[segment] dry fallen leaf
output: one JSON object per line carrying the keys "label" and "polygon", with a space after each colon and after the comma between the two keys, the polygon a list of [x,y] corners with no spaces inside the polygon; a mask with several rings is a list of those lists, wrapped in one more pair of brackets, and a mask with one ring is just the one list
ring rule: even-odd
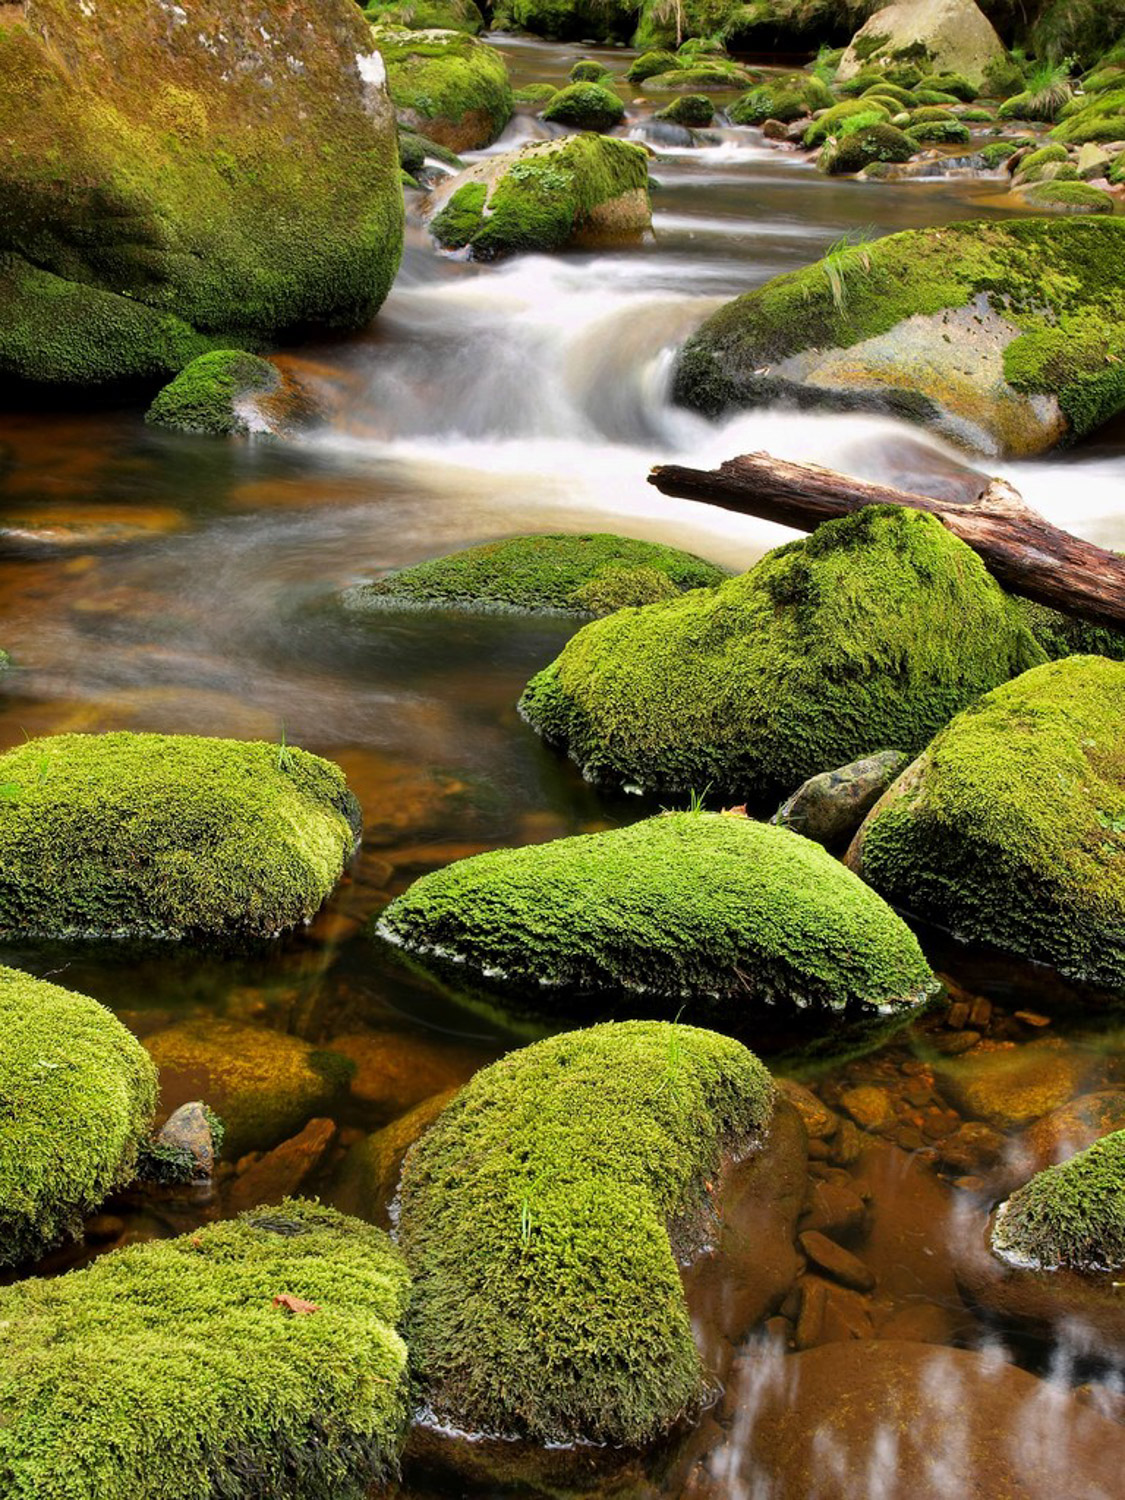
{"label": "dry fallen leaf", "polygon": [[301,1299],[291,1294],[277,1294],[272,1300],[272,1305],[282,1307],[296,1315],[306,1315],[314,1313],[320,1310],[317,1304]]}

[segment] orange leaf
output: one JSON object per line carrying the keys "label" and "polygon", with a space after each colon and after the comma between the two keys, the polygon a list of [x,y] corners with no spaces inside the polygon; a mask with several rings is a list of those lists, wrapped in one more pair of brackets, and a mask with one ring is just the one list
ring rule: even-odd
{"label": "orange leaf", "polygon": [[301,1299],[291,1294],[277,1294],[272,1300],[272,1305],[281,1307],[296,1315],[306,1315],[314,1313],[320,1310],[317,1304]]}

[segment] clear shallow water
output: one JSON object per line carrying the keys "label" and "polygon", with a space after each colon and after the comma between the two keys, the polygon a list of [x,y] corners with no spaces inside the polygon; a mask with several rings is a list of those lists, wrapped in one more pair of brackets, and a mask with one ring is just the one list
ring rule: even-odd
{"label": "clear shallow water", "polygon": [[[0,746],[65,729],[138,728],[285,739],[341,761],[365,808],[366,830],[360,860],[313,927],[261,955],[222,959],[191,954],[0,947],[0,957],[102,998],[143,1036],[186,1016],[226,1018],[323,1043],[356,1033],[383,1039],[460,1077],[522,1038],[520,1028],[416,975],[362,934],[365,921],[420,873],[475,850],[607,827],[650,809],[593,793],[519,721],[513,706],[526,679],[558,652],[571,623],[416,614],[357,619],[338,608],[339,591],[372,573],[487,538],[531,529],[609,529],[672,543],[741,569],[789,534],[778,527],[660,496],[645,480],[651,465],[671,459],[704,467],[756,448],[924,488],[955,481],[972,459],[912,428],[884,419],[753,412],[712,427],[667,402],[672,349],[722,300],[816,257],[845,230],[883,232],[1005,210],[992,185],[956,180],[887,185],[829,181],[750,131],[717,131],[715,144],[657,154],[653,238],[638,249],[477,266],[437,256],[415,226],[394,293],[369,332],[285,355],[322,397],[331,421],[296,445],[220,443],[146,430],[136,410],[0,415],[0,641],[18,662],[0,695]],[[915,1304],[941,1311],[944,1341],[996,1349],[1038,1371],[1067,1367],[1070,1350],[1029,1344],[964,1314],[947,1268],[956,1238],[977,1232],[967,1199],[934,1182],[913,1156],[936,1137],[917,1126],[919,1144],[879,1147],[892,1163],[873,1190],[886,1276],[907,1267],[887,1317]],[[1068,1050],[1093,1058],[1082,1087],[1121,1082],[1122,1047],[1113,1027],[1066,1012],[1064,987],[1005,963],[965,954],[927,937],[942,972],[996,1002],[996,1038],[1018,1044],[1038,1034],[1008,1018],[1022,1007],[1045,1013]],[[1125,546],[1123,432],[1069,455],[999,469],[1051,520],[1109,546]],[[674,1456],[651,1457],[630,1479],[634,1495],[691,1493],[682,1463],[709,1440],[705,1493],[773,1500],[772,1475],[744,1470],[757,1390],[752,1380]],[[58,1270],[120,1239],[174,1233],[225,1210],[230,1180],[209,1200],[125,1201],[110,1207],[121,1228],[50,1262]],[[819,1078],[828,1091],[872,1075],[901,1090],[922,1044],[907,1037],[861,1064],[840,1064]],[[580,49],[506,43],[516,82],[563,78]],[[396,1113],[394,1102],[353,1099],[341,1112],[337,1152]],[[543,133],[536,120],[519,115],[498,148]],[[617,1482],[571,1477],[580,1493],[621,1493]],[[457,1493],[446,1481],[429,1488],[418,1470],[404,1494]],[[631,107],[626,133],[643,132],[648,105]],[[842,1496],[895,1493],[840,1480]],[[755,1369],[785,1372],[776,1349]]]}

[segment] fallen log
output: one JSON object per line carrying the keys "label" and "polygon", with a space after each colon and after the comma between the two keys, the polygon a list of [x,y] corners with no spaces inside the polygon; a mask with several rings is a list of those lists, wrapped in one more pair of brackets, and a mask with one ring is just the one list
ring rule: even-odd
{"label": "fallen log", "polygon": [[1055,527],[1025,503],[1010,484],[992,478],[974,501],[961,504],[854,478],[820,466],[795,464],[758,452],[728,460],[715,470],[699,470],[667,464],[653,468],[648,481],[664,494],[700,501],[807,531],[869,505],[899,505],[927,511],[976,551],[998,582],[1011,591],[1097,624],[1125,629],[1125,558]]}

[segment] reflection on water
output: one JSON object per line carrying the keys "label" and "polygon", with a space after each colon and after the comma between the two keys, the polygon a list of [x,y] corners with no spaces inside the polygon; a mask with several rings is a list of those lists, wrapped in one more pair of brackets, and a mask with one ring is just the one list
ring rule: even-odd
{"label": "reflection on water", "polygon": [[[356,865],[312,927],[261,953],[230,956],[6,945],[0,958],[105,999],[139,1035],[208,1015],[317,1043],[366,1037],[383,1059],[454,1080],[521,1039],[499,1011],[472,1007],[364,937],[364,924],[417,875],[468,853],[610,826],[648,809],[594,793],[520,722],[513,707],[525,681],[560,649],[572,621],[341,611],[339,591],[374,572],[487,538],[532,529],[611,529],[680,546],[740,569],[787,535],[780,527],[658,495],[645,479],[652,464],[673,459],[703,467],[757,448],[936,493],[962,493],[979,479],[969,457],[889,418],[753,412],[713,426],[667,402],[672,351],[721,300],[814,257],[845,230],[883,232],[998,211],[989,184],[934,180],[893,186],[824,180],[800,157],[765,147],[757,132],[720,129],[700,148],[655,146],[654,235],[637,250],[476,265],[436,255],[415,225],[399,283],[374,326],[358,338],[290,351],[285,358],[321,396],[331,421],[297,445],[216,443],[146,429],[133,409],[0,416],[0,641],[17,663],[0,696],[0,746],[58,730],[149,729],[282,739],[340,760],[365,809],[366,835]],[[860,1333],[914,1352],[883,1373],[919,1395],[915,1428],[904,1437],[887,1410],[859,1438],[829,1427],[817,1441],[818,1496],[965,1494],[985,1426],[1016,1409],[1040,1488],[1065,1470],[1062,1428],[1081,1429],[1083,1473],[1091,1448],[1120,1449],[1117,1374],[1100,1368],[1078,1425],[1071,1395],[1027,1417],[1032,1397],[999,1347],[1066,1388],[1092,1376],[1078,1343],[1029,1344],[966,1313],[953,1280],[957,1247],[978,1235],[988,1205],[973,1183],[933,1174],[942,1144],[960,1121],[936,1085],[931,1046],[953,1047],[940,1017],[873,1056],[820,1071],[815,1085],[834,1110],[849,1087],[875,1085],[891,1097],[894,1130],[859,1162],[826,1144],[818,1178],[861,1205],[852,1241],[880,1278]],[[810,1494],[760,1434],[787,1409],[795,1452],[853,1376],[814,1347],[794,1358],[775,1339],[739,1357],[726,1398],[682,1448],[628,1477],[630,1496],[663,1493],[769,1500]],[[1053,1034],[1097,1060],[1087,1090],[1125,1084],[1120,1037],[1065,1013],[1066,990],[999,960],[937,950],[943,972],[993,1003],[985,1037],[1016,1048],[1034,1034],[1015,1012],[1043,1012]],[[1050,519],[1106,545],[1123,547],[1121,431],[1084,450],[1002,471]],[[123,1240],[174,1233],[226,1210],[238,1180],[230,1172],[212,1195],[112,1203],[86,1247],[55,1256],[53,1270]],[[402,1109],[355,1089],[339,1110],[334,1145],[308,1186],[327,1188],[347,1150]],[[564,79],[579,49],[506,41],[517,82]],[[501,147],[544,134],[526,111],[513,120]],[[631,104],[627,132],[643,134],[651,102]],[[903,1490],[899,1478],[926,1459],[925,1482]],[[930,1351],[924,1340],[994,1353]],[[938,1439],[948,1447],[939,1464],[923,1451]],[[581,1492],[617,1493],[608,1479]]]}

